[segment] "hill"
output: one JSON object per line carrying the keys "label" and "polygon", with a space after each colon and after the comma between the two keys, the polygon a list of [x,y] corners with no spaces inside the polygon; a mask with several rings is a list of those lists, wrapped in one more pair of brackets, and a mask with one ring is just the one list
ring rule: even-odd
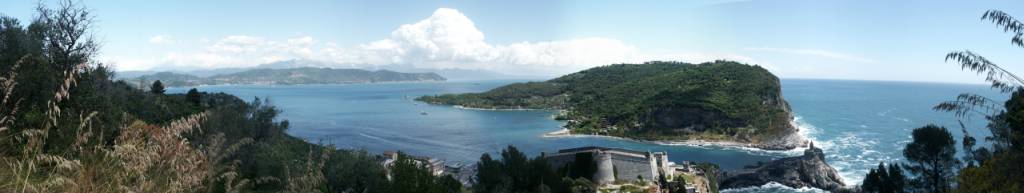
{"label": "hill", "polygon": [[779,79],[763,68],[729,61],[717,61],[708,63],[694,64],[675,62],[649,62],[642,64],[618,64],[593,68],[542,82],[515,83],[481,93],[451,94],[421,97],[417,99],[428,103],[490,109],[551,109],[564,110],[558,115],[559,119],[568,120],[566,126],[572,133],[606,135],[646,140],[673,141],[696,141],[735,142],[743,145],[767,149],[793,149],[804,142],[794,135],[796,130],[792,125],[789,104],[782,98]]}
{"label": "hill", "polygon": [[372,71],[356,69],[342,69],[302,67],[298,68],[276,69],[261,68],[226,74],[222,74],[205,77],[169,72],[164,72],[127,79],[124,80],[136,86],[140,84],[147,85],[156,80],[160,80],[166,85],[172,87],[204,85],[235,84],[276,84],[283,85],[306,84],[339,84],[362,83],[397,82],[420,81],[443,81],[447,79],[434,73],[404,73],[385,70]]}

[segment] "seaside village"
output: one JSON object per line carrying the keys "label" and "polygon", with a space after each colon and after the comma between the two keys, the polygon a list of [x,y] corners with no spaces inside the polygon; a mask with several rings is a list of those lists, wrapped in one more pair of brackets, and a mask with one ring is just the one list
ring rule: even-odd
{"label": "seaside village", "polygon": [[[641,192],[664,193],[670,192],[665,187],[682,185],[687,193],[710,193],[712,188],[705,172],[687,160],[680,164],[668,161],[668,152],[648,152],[614,148],[589,146],[584,147],[565,149],[550,153],[546,152],[542,154],[553,168],[563,167],[576,160],[577,156],[590,155],[597,166],[597,170],[592,178],[594,182],[599,185],[599,192]],[[410,156],[416,164],[428,168],[435,176],[451,175],[458,179],[465,185],[470,185],[472,179],[475,175],[475,165],[468,165],[456,164],[446,165],[444,161],[439,159],[420,156]],[[389,151],[383,153],[383,160],[381,164],[386,168],[390,168],[398,158],[398,153]],[[660,180],[663,175],[665,180]]]}

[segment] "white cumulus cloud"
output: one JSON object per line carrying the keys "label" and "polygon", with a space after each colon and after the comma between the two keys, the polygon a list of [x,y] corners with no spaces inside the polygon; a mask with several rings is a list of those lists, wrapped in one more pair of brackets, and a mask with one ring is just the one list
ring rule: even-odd
{"label": "white cumulus cloud", "polygon": [[[283,60],[296,59],[320,60],[338,64],[342,67],[369,68],[391,65],[399,65],[430,69],[482,69],[517,74],[545,73],[550,74],[568,73],[596,66],[618,63],[636,63],[653,60],[671,60],[691,62],[701,62],[722,59],[727,59],[745,62],[756,62],[749,58],[733,54],[683,53],[659,53],[645,52],[625,42],[616,39],[600,37],[589,37],[552,41],[521,42],[501,45],[488,43],[485,36],[467,16],[455,9],[439,8],[428,18],[409,24],[401,25],[383,39],[352,46],[342,46],[329,42],[320,42],[309,36],[305,36],[282,40],[274,40],[258,36],[240,35],[229,36],[205,42],[205,49],[191,53],[167,53],[160,60],[123,60],[119,68],[132,70],[153,68],[158,66],[186,68],[190,67],[207,68],[246,67]],[[164,35],[150,40],[164,41]]]}
{"label": "white cumulus cloud", "polygon": [[171,36],[163,35],[156,35],[158,36],[154,36],[149,39],[149,42],[153,44],[173,44],[174,42],[174,41]]}

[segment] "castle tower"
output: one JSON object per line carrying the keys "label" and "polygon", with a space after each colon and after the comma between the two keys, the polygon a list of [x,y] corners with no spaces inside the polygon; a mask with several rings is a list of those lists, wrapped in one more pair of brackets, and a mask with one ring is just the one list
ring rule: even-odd
{"label": "castle tower", "polygon": [[615,182],[615,177],[614,166],[612,160],[612,155],[609,153],[601,151],[594,151],[595,160],[597,165],[597,170],[595,173],[593,178],[597,184],[606,184]]}

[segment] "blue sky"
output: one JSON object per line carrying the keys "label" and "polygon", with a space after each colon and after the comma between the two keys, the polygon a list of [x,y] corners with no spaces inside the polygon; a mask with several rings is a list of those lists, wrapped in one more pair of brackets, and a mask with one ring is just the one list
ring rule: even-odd
{"label": "blue sky", "polygon": [[[1024,50],[1009,44],[1010,35],[979,17],[986,10],[995,8],[1024,19],[1024,3],[1017,1],[869,1],[792,0],[644,1],[242,1],[84,1],[97,15],[97,35],[104,43],[100,60],[115,65],[118,70],[180,70],[254,66],[261,63],[292,59],[320,60],[337,63],[339,67],[376,68],[399,65],[430,69],[439,68],[485,69],[511,74],[560,75],[603,64],[652,60],[678,60],[692,62],[727,59],[761,65],[783,78],[859,79],[980,83],[982,78],[943,61],[944,54],[952,50],[970,49],[1011,70],[1024,73]],[[0,13],[26,20],[33,15],[34,0],[7,0],[0,3]]]}

